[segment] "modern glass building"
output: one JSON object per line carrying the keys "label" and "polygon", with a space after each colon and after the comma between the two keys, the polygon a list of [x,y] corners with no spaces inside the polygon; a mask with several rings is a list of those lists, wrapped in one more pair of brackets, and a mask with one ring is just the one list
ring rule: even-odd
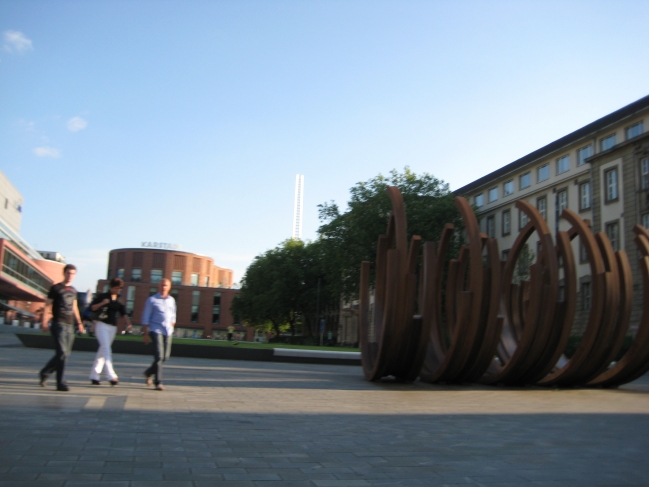
{"label": "modern glass building", "polygon": [[60,279],[64,263],[51,261],[46,259],[19,235],[22,213],[22,196],[4,174],[0,171],[0,261],[3,265],[0,269],[0,322],[5,323],[33,321],[38,318],[37,313],[42,307],[49,289],[53,282]]}

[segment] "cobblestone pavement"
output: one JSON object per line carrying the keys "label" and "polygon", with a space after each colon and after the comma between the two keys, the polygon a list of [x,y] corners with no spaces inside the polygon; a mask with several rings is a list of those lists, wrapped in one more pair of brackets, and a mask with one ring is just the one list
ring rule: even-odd
{"label": "cobblestone pavement", "polygon": [[333,487],[381,485],[416,486],[470,485],[497,486],[602,486],[649,485],[649,377],[615,390],[547,390],[535,388],[503,389],[476,386],[444,387],[425,384],[369,383],[363,379],[360,367],[287,364],[172,358],[165,370],[167,391],[157,392],[145,386],[142,373],[151,360],[147,356],[115,355],[115,367],[121,382],[117,387],[89,385],[88,375],[93,353],[73,352],[68,369],[69,393],[55,392],[53,384],[38,388],[37,370],[52,356],[50,350],[26,349],[4,326],[0,336],[0,486],[200,487],[204,486],[239,487]]}

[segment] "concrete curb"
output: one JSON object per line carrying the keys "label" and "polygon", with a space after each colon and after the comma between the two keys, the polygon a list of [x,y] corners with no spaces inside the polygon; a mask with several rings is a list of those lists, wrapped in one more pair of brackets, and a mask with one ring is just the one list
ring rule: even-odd
{"label": "concrete curb", "polygon": [[[361,365],[360,352],[347,352],[289,349],[262,349],[227,347],[211,345],[192,345],[175,342],[172,347],[171,356],[184,357],[271,362],[282,362],[316,364],[349,365]],[[152,347],[142,342],[115,340],[112,347],[113,353],[152,355]],[[24,346],[32,348],[54,349],[53,339],[48,335],[32,333],[15,333]],[[97,339],[90,337],[77,337],[74,342],[73,350],[95,352],[98,347]]]}
{"label": "concrete curb", "polygon": [[288,349],[281,348],[274,348],[273,361],[280,362],[307,363],[325,363],[351,365],[361,365],[361,356],[360,352],[348,352],[320,350]]}

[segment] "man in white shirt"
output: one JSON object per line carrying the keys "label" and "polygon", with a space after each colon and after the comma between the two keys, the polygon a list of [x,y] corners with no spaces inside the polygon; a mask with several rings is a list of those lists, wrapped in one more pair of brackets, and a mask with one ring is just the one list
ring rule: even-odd
{"label": "man in white shirt", "polygon": [[144,373],[148,387],[154,383],[156,390],[161,391],[165,389],[162,383],[162,374],[163,364],[170,356],[172,337],[176,321],[176,304],[174,298],[169,295],[171,284],[170,279],[163,279],[159,284],[158,293],[148,298],[145,305],[141,321],[144,328],[144,343],[148,345],[150,338],[154,346],[154,360],[152,364]]}

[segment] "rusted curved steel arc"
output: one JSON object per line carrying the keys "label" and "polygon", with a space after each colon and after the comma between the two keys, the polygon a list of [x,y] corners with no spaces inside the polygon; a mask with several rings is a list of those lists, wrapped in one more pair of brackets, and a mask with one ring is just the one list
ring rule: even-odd
{"label": "rusted curved steel arc", "polygon": [[375,333],[380,336],[382,332],[383,314],[385,299],[386,288],[387,256],[387,252],[389,244],[389,235],[380,235],[377,244],[377,254],[375,272],[374,314],[373,312]]}
{"label": "rusted curved steel arc", "polygon": [[554,326],[544,354],[539,360],[539,367],[521,378],[522,382],[534,384],[542,379],[554,369],[562,355],[568,342],[577,307],[577,266],[569,235],[566,231],[559,231],[557,237],[557,254],[563,262],[564,286],[564,302],[558,304]]}
{"label": "rusted curved steel arc", "polygon": [[603,232],[599,232],[595,238],[605,268],[604,277],[605,286],[604,305],[597,329],[586,329],[576,355],[582,348],[584,356],[579,365],[572,373],[562,379],[561,385],[568,386],[584,384],[598,375],[607,367],[610,362],[604,363],[615,335],[616,325],[616,317],[619,306],[620,290],[619,274],[615,253],[607,237]]}
{"label": "rusted curved steel arc", "polygon": [[640,225],[634,225],[633,231],[636,235],[635,243],[642,255],[645,257],[649,256],[649,231]]}
{"label": "rusted curved steel arc", "polygon": [[407,376],[413,380],[420,374],[427,355],[431,331],[433,324],[433,314],[437,312],[436,308],[436,300],[434,294],[434,286],[429,284],[435,279],[436,269],[436,250],[434,242],[426,242],[423,246],[420,286],[419,311],[419,315],[412,319],[419,319],[419,331],[415,335],[418,345],[415,355],[412,360],[412,366]]}
{"label": "rusted curved steel arc", "polygon": [[471,291],[465,289],[465,280],[469,266],[470,258],[470,251],[469,246],[465,245],[461,247],[457,260],[457,265],[451,270],[449,267],[449,278],[451,272],[455,272],[452,282],[450,278],[446,288],[448,310],[447,329],[450,338],[449,351],[460,345],[460,341],[464,332],[462,323],[466,323],[467,314],[465,313],[462,321],[459,314],[463,312],[461,300],[467,298],[461,298],[462,294],[471,293]]}
{"label": "rusted curved steel arc", "polygon": [[[390,237],[394,238],[394,229],[393,216],[391,213],[389,221],[387,235],[379,235],[377,246],[374,310],[373,317],[373,324],[376,342],[369,343],[369,337],[370,327],[369,323],[370,317],[360,323],[364,327],[360,330],[361,336],[361,345],[365,342],[366,346],[361,346],[361,355],[364,373],[367,379],[371,381],[377,380],[384,376],[385,370],[385,360],[380,359],[382,352],[382,345],[384,341],[384,316],[386,309],[386,297],[388,285],[387,266],[387,255],[390,242]],[[369,306],[369,265],[362,264],[360,297],[367,294],[367,301]],[[362,273],[367,271],[367,275]]]}
{"label": "rusted curved steel arc", "polygon": [[440,338],[442,335],[441,330],[443,325],[442,320],[442,285],[446,260],[453,236],[455,232],[455,227],[447,223],[442,231],[442,235],[439,240],[439,244],[435,258],[435,266],[438,270],[437,274],[430,284],[434,287],[432,292],[435,300],[435,307],[431,329],[431,342],[435,342],[433,334],[437,334]]}
{"label": "rusted curved steel arc", "polygon": [[[467,252],[463,245],[457,258],[449,261],[447,274],[445,308],[446,319],[444,324],[441,309],[434,316],[435,320],[431,331],[428,352],[420,374],[421,379],[428,382],[438,382],[446,370],[445,365],[448,360],[449,354],[453,352],[453,342],[452,338],[458,317],[457,295],[455,291],[458,286],[459,272],[462,261]],[[436,301],[441,305],[441,288],[436,291]]]}
{"label": "rusted curved steel arc", "polygon": [[595,378],[607,369],[615,354],[610,358],[614,346],[621,347],[625,336],[631,311],[631,296],[624,303],[627,307],[620,305],[623,294],[632,293],[632,283],[621,280],[623,270],[619,269],[617,256],[605,233],[599,232],[595,237],[605,264],[607,279],[609,283],[605,308],[596,341],[590,351],[586,360],[582,363],[579,373],[575,374],[571,380],[573,384],[584,384]]}
{"label": "rusted curved steel arc", "polygon": [[[628,327],[631,307],[632,286],[630,266],[624,252],[613,253],[605,234],[592,235],[588,223],[567,209],[561,216],[573,225],[569,232],[558,232],[556,249],[546,223],[529,203],[517,201],[517,206],[529,215],[530,223],[520,233],[506,263],[500,264],[496,242],[479,232],[475,218],[466,201],[456,197],[456,204],[466,224],[468,245],[462,249],[458,258],[449,263],[446,287],[447,327],[442,324],[442,285],[447,251],[453,234],[453,227],[445,226],[437,251],[434,245],[425,245],[421,276],[416,276],[420,240],[406,241],[405,205],[395,187],[388,192],[395,208],[391,215],[386,236],[380,237],[377,254],[374,325],[377,341],[369,343],[369,291],[361,289],[360,298],[361,341],[364,373],[369,380],[376,380],[388,374],[411,381],[420,370],[421,380],[457,382],[478,380],[487,383],[502,382],[508,384],[533,383],[564,386],[583,385],[611,387],[632,380],[649,370],[649,233],[641,227],[634,229],[641,254],[645,301],[637,336],[630,349],[618,363],[609,368],[609,363],[618,353]],[[570,240],[578,236],[585,246],[592,275],[592,305],[586,330],[579,346],[570,360],[562,356],[576,311],[576,265]],[[524,243],[536,231],[541,241],[541,254],[531,268],[531,280],[518,285],[511,284],[514,267]],[[558,302],[559,256],[563,259],[565,300]],[[369,287],[369,263],[362,263],[361,286]],[[419,281],[419,310],[414,309]],[[487,266],[483,263],[482,255],[486,250]],[[492,359],[496,350],[499,360]]]}
{"label": "rusted curved steel arc", "polygon": [[544,367],[546,363],[538,361],[543,357],[553,330],[558,301],[559,289],[558,285],[559,275],[558,259],[551,232],[545,220],[535,207],[526,202],[522,202],[518,207],[524,209],[535,227],[541,243],[541,253],[538,257],[539,270],[540,276],[539,281],[543,291],[539,309],[540,317],[535,334],[532,337],[532,343],[528,352],[519,364],[520,370],[517,377],[511,376],[509,380],[521,381],[524,376]]}
{"label": "rusted curved steel arc", "polygon": [[[565,209],[562,213],[562,218],[568,221],[572,225],[571,232],[572,232],[571,239],[579,236],[582,244],[586,247],[587,258],[592,271],[595,275],[605,272],[605,265],[598,247],[595,237],[591,231],[589,220],[582,220],[573,210]],[[592,253],[588,251],[592,249]]]}
{"label": "rusted curved steel arc", "polygon": [[[483,275],[482,253],[483,239],[475,216],[469,203],[463,197],[455,197],[455,204],[465,225],[467,241],[467,245],[463,248],[458,259],[460,264],[457,269],[456,284],[453,288],[447,286],[447,294],[454,291],[457,301],[458,308],[454,316],[449,318],[448,328],[451,335],[451,344],[440,367],[438,380],[450,382],[462,380],[461,373],[470,358],[469,355],[481,333],[481,318]],[[466,274],[468,283],[465,290],[464,283]]]}
{"label": "rusted curved steel arc", "polygon": [[[558,293],[558,263],[550,231],[545,221],[536,208],[524,201],[517,201],[516,206],[527,215],[530,221],[518,236],[510,253],[503,275],[503,295],[506,313],[503,324],[500,350],[506,350],[507,354],[499,354],[502,365],[497,372],[488,374],[479,380],[484,383],[500,383],[511,384],[516,383],[538,365],[538,360],[543,354],[543,347],[551,333]],[[534,232],[538,234],[541,244],[543,267],[538,260],[531,268],[530,300],[527,308],[518,306],[511,300],[520,296],[513,292],[512,281],[516,263],[528,239]],[[541,284],[547,280],[543,275],[546,271],[549,275],[549,287]],[[494,369],[498,369],[497,363]]]}
{"label": "rusted curved steel arc", "polygon": [[611,342],[608,353],[602,362],[602,365],[588,385],[599,385],[608,380],[616,373],[614,372],[608,377],[604,377],[607,371],[611,370],[610,365],[619,353],[623,345],[626,334],[629,328],[633,298],[633,285],[630,264],[626,252],[622,251],[617,251],[616,256],[619,272],[620,294],[620,304],[619,313],[617,319],[617,327],[615,336]]}
{"label": "rusted curved steel arc", "polygon": [[[374,313],[371,318],[368,314],[367,322],[367,326],[364,331],[360,330],[363,336],[367,341],[370,328],[368,320],[373,319],[372,323],[374,330],[375,342],[368,342],[367,347],[362,347],[362,352],[361,356],[365,377],[371,381],[380,379],[383,376],[385,365],[379,358],[381,345],[383,341],[384,335],[383,319],[386,299],[387,275],[387,256],[391,223],[388,224],[388,235],[380,235],[377,244],[377,251],[375,285]],[[361,281],[366,280],[367,284],[362,284],[369,287],[369,263],[367,266],[367,276],[361,275]],[[368,287],[362,287],[361,293],[369,292]],[[369,293],[367,299],[369,304]],[[392,221],[392,215],[389,220]]]}
{"label": "rusted curved steel arc", "polygon": [[[426,381],[455,381],[469,358],[469,354],[476,338],[479,334],[483,279],[482,258],[482,248],[483,242],[476,217],[466,199],[456,196],[455,204],[464,223],[468,243],[461,250],[457,260],[450,263],[447,284],[447,298],[446,303],[447,329],[451,337],[448,349],[445,345],[444,329],[441,323],[434,323],[430,339],[435,342],[429,347],[429,352],[424,363],[424,369],[420,377]],[[468,266],[468,289],[464,292],[463,287],[465,266]],[[470,346],[463,346],[464,342],[470,343]],[[441,350],[442,354],[437,353]]]}
{"label": "rusted curved steel arc", "polygon": [[393,209],[392,212],[394,219],[395,240],[396,248],[404,252],[404,255],[407,255],[408,248],[407,243],[407,223],[405,205],[402,194],[397,187],[389,186],[386,191],[391,201]]}
{"label": "rusted curved steel arc", "polygon": [[[445,357],[446,349],[443,338],[442,291],[442,284],[446,259],[454,232],[454,225],[446,224],[443,229],[437,250],[434,256],[428,253],[424,253],[425,259],[424,273],[427,277],[424,282],[424,288],[422,294],[426,300],[422,309],[422,320],[430,322],[427,349],[420,373],[420,378],[426,382],[434,382],[438,376],[439,368]],[[449,271],[449,277],[455,274]]]}
{"label": "rusted curved steel arc", "polygon": [[480,341],[481,345],[467,370],[463,374],[463,379],[468,382],[474,382],[483,376],[493,361],[500,338],[503,321],[503,317],[499,316],[500,302],[500,291],[502,284],[502,267],[500,259],[498,244],[495,239],[489,239],[486,244],[489,267],[484,286],[485,291],[482,302],[486,304],[486,310],[483,310],[485,319],[484,333]]}
{"label": "rusted curved steel arc", "polygon": [[[409,382],[417,379],[427,342],[421,339],[422,331],[422,323],[421,318],[415,316],[415,298],[417,294],[418,278],[416,271],[417,262],[420,251],[422,241],[421,237],[416,235],[411,238],[407,263],[407,270],[404,294],[405,304],[403,308],[403,314],[402,319],[407,328],[406,332],[403,338],[401,350],[399,352],[399,358],[398,369],[395,370],[395,375],[401,379]],[[419,361],[417,359],[421,357]]]}
{"label": "rusted curved steel arc", "polygon": [[[634,341],[628,351],[616,365],[603,374],[601,379],[597,381],[597,385],[607,387],[615,387],[633,381],[647,373],[649,370],[649,359],[648,355],[649,347],[649,320],[647,316],[646,303],[645,306],[639,328]],[[643,281],[645,284],[644,294],[645,304],[649,298],[649,257],[642,257],[643,262],[641,266],[643,277]]]}
{"label": "rusted curved steel arc", "polygon": [[398,358],[398,353],[405,330],[405,326],[402,320],[404,283],[405,250],[398,248],[398,243],[399,236],[397,220],[405,216],[393,210],[391,220],[394,231],[394,242],[388,242],[389,247],[394,243],[397,248],[387,248],[386,257],[385,299],[382,308],[382,321],[380,328],[382,332],[380,337],[377,360],[378,364],[376,379],[395,374]]}
{"label": "rusted curved steel arc", "polygon": [[636,235],[635,243],[643,256],[639,261],[643,282],[643,309],[635,339],[629,349],[619,361],[588,384],[592,386],[615,387],[634,380],[649,370],[649,233],[641,225],[636,225],[633,230]]}
{"label": "rusted curved steel arc", "polygon": [[503,336],[501,342],[501,347],[500,357],[503,362],[508,361],[516,350],[517,345],[519,338],[519,334],[522,330],[522,325],[520,321],[521,312],[520,307],[520,285],[511,285],[518,259],[527,241],[534,232],[535,228],[532,222],[529,222],[519,233],[512,246],[503,271],[502,281],[503,285],[504,315]]}
{"label": "rusted curved steel arc", "polygon": [[[387,234],[380,237],[377,249],[374,327],[376,338],[376,344],[370,344],[368,338],[370,328],[368,318],[363,323],[362,331],[363,337],[362,357],[365,376],[371,380],[377,380],[390,374],[411,381],[417,375],[412,373],[412,358],[423,353],[419,349],[426,346],[412,336],[421,331],[421,320],[413,318],[417,285],[416,266],[421,240],[418,236],[413,237],[412,244],[409,252],[407,238],[407,224],[405,206],[402,195],[397,187],[388,187],[387,192],[393,207],[388,224]],[[367,286],[369,279],[369,267],[364,263],[361,278],[362,286]],[[368,291],[361,289],[361,295],[368,301]]]}
{"label": "rusted curved steel arc", "polygon": [[378,361],[379,367],[379,378],[394,374],[393,370],[396,359],[396,354],[400,345],[400,339],[401,325],[398,321],[399,317],[399,310],[398,310],[401,287],[402,283],[400,277],[401,277],[400,266],[403,261],[403,257],[398,249],[390,249],[387,251],[386,294],[384,306],[381,341],[379,343]]}
{"label": "rusted curved steel arc", "polygon": [[408,257],[406,270],[408,274],[417,274],[417,268],[419,252],[423,243],[422,238],[418,235],[413,235],[411,240],[408,253]]}
{"label": "rusted curved steel arc", "polygon": [[[447,291],[445,305],[447,326],[445,327],[440,313],[439,318],[435,312],[430,335],[430,339],[427,354],[420,373],[420,378],[426,382],[435,382],[439,381],[445,371],[445,365],[448,359],[448,354],[453,352],[451,338],[453,328],[447,325],[450,322],[456,323],[457,319],[456,293]],[[448,267],[447,288],[455,289],[458,276],[458,269],[461,263],[456,259],[452,259],[449,263]],[[436,296],[437,302],[441,304],[441,295]],[[447,345],[447,334],[449,338],[448,344]]]}
{"label": "rusted curved steel arc", "polygon": [[607,286],[609,286],[605,273],[606,269],[597,243],[589,228],[581,218],[570,210],[564,210],[561,216],[573,226],[569,234],[574,238],[578,236],[586,251],[591,272],[592,304],[586,329],[577,350],[567,362],[560,364],[560,367],[539,381],[539,385],[570,385],[572,378],[577,375],[582,364],[587,358],[589,353],[596,341],[605,307],[605,302],[607,295]]}
{"label": "rusted curved steel arc", "polygon": [[482,314],[483,308],[483,300],[484,272],[482,256],[485,235],[480,232],[478,222],[471,206],[465,198],[455,197],[454,201],[464,223],[467,235],[469,256],[468,283],[467,294],[463,295],[467,301],[468,309],[462,310],[467,312],[467,318],[457,332],[455,342],[459,343],[461,339],[467,345],[463,347],[457,347],[456,352],[452,354],[445,376],[446,381],[463,381],[462,372],[467,366],[467,362],[471,359],[470,353],[476,349],[484,332],[484,322]]}

